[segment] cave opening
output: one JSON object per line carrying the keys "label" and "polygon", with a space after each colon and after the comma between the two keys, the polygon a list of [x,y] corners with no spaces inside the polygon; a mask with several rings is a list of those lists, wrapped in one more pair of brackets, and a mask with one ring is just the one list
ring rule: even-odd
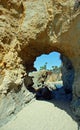
{"label": "cave opening", "polygon": [[70,59],[58,52],[52,52],[50,53],[46,55],[47,54],[42,54],[41,56],[37,57],[34,63],[34,67],[35,67],[37,71],[31,72],[30,75],[34,77],[33,80],[34,84],[33,82],[33,87],[36,91],[36,95],[37,99],[50,99],[55,97],[57,99],[64,98],[66,100],[72,100],[72,87],[74,80],[74,69],[71,61],[70,60]]}
{"label": "cave opening", "polygon": [[48,54],[42,54],[41,56],[37,57],[34,63],[34,67],[38,70],[44,69],[49,70],[53,70],[55,66],[56,68],[57,66],[57,68],[61,66],[62,62],[61,64],[60,55],[60,53],[56,52],[52,52]]}

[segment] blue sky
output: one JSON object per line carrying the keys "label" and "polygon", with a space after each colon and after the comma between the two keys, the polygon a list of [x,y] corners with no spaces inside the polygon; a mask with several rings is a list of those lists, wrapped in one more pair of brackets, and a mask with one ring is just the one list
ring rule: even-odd
{"label": "blue sky", "polygon": [[45,63],[46,61],[47,63],[47,69],[51,69],[52,66],[60,66],[61,65],[61,61],[59,55],[60,57],[60,54],[56,52],[51,52],[53,53],[50,53],[47,55],[44,54],[36,58],[35,62],[34,63],[34,67],[38,70],[39,70],[41,65],[42,67]]}

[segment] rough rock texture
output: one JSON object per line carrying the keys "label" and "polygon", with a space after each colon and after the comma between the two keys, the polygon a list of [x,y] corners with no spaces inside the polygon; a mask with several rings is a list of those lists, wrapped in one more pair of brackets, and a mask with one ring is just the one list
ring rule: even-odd
{"label": "rough rock texture", "polygon": [[[22,88],[22,84],[25,74],[29,72],[30,71],[34,70],[34,67],[33,67],[36,57],[41,55],[42,54],[47,54],[53,51],[56,51],[69,58],[74,68],[75,73],[73,87],[73,101],[72,105],[75,115],[76,115],[80,116],[80,103],[79,99],[80,95],[80,46],[80,11],[78,7],[77,10],[74,9],[75,5],[75,1],[73,0],[20,0],[0,0],[0,106],[3,98],[4,98],[6,99],[6,103],[9,102],[9,106],[12,99],[12,97],[13,91],[9,100],[9,98],[8,98],[12,90],[17,88],[17,86]],[[2,106],[5,107],[5,104],[2,103]],[[15,101],[13,103],[17,104]],[[17,96],[17,93],[14,94]]]}
{"label": "rough rock texture", "polygon": [[[58,83],[58,86],[63,86],[63,83],[61,79],[61,72],[55,73],[51,71],[47,70],[39,70],[41,71],[37,71],[31,72],[30,71],[29,76],[32,77],[33,81],[32,87],[36,90],[39,88],[41,88],[46,85],[47,85],[47,87],[53,90],[54,89],[56,89]],[[31,85],[30,86],[31,88]]]}
{"label": "rough rock texture", "polygon": [[64,89],[66,93],[72,93],[72,87],[74,80],[74,69],[70,60],[66,57],[62,55],[60,57],[62,61],[62,65],[61,69],[62,73],[62,78]]}

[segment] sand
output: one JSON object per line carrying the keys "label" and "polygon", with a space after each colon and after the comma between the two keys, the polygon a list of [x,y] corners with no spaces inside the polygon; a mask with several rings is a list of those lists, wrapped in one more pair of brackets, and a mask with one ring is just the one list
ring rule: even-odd
{"label": "sand", "polygon": [[9,122],[7,124],[0,128],[0,130],[78,130],[78,126],[76,121],[73,118],[71,114],[71,113],[70,109],[69,104],[68,102],[60,101],[47,101],[33,100],[33,101],[25,106],[16,116],[16,117]]}

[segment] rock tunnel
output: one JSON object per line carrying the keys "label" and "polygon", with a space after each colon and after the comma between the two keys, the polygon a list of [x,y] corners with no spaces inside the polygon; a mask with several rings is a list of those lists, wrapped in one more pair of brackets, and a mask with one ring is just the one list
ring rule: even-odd
{"label": "rock tunnel", "polygon": [[[34,69],[33,65],[36,58],[42,54],[47,54],[54,51],[58,52],[62,55],[66,56],[71,62],[75,72],[74,78],[74,82],[72,87],[73,97],[72,106],[74,114],[79,117],[80,115],[80,82],[80,30],[80,9],[74,10],[75,1],[71,0],[65,1],[67,0],[45,0],[47,1],[41,0],[28,0],[30,1],[24,0],[8,0],[8,2],[4,1],[6,0],[1,0],[0,3],[1,4],[0,9],[0,24],[1,22],[0,31],[0,83],[0,100],[1,102],[6,102],[6,106],[7,106],[11,107],[11,111],[14,112],[14,109],[18,107],[18,105],[22,105],[22,101],[18,98],[23,97],[24,101],[25,100],[24,95],[26,95],[22,93],[23,89],[22,90],[24,76]],[[21,102],[19,104],[15,103],[16,104],[14,107],[15,98]],[[4,104],[0,106],[0,109],[4,109],[5,103]],[[11,106],[12,102],[13,104],[13,109]],[[16,92],[12,90],[14,90],[15,88]],[[7,100],[6,96],[7,98],[8,96],[8,102]],[[8,113],[10,112],[6,110]],[[7,113],[4,115],[8,115]]]}

